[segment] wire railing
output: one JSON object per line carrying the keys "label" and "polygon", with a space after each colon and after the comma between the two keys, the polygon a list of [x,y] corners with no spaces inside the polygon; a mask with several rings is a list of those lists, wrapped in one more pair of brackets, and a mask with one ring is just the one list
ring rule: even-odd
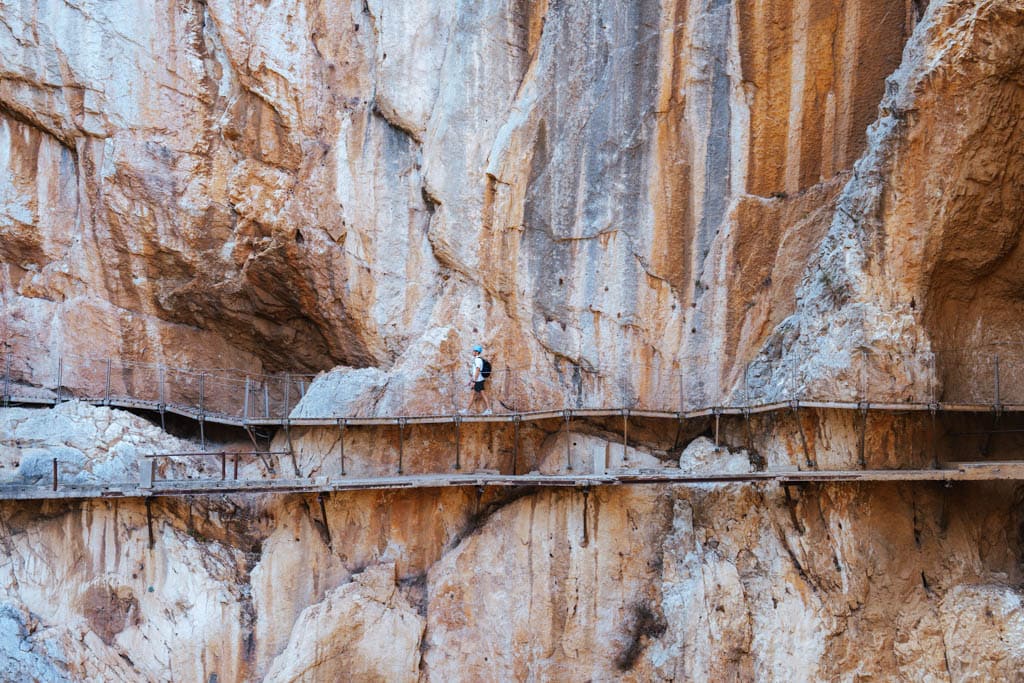
{"label": "wire railing", "polygon": [[[862,404],[971,405],[1001,408],[1024,405],[1024,347],[990,345],[983,347],[912,353],[858,349],[814,363],[760,357],[735,369],[727,386],[716,392],[701,384],[702,368],[684,369],[677,364],[625,364],[614,370],[559,361],[532,368],[495,367],[486,387],[493,413],[508,414],[562,410],[614,409],[681,413],[716,408],[746,408],[783,402],[829,402]],[[321,418],[396,417],[406,415],[454,415],[466,410],[471,394],[466,368],[417,369],[406,376],[392,376],[379,371],[344,369],[318,375],[295,373],[264,374],[235,371],[204,371],[130,359],[5,352],[2,358],[2,399],[5,404],[22,402],[53,403],[74,399],[101,404],[182,412],[200,419],[217,417],[233,421]],[[327,380],[361,372],[371,379],[333,385]]]}

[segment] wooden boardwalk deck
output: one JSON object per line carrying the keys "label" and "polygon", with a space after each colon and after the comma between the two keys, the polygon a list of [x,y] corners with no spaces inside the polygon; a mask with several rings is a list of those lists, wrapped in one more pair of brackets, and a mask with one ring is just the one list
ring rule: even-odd
{"label": "wooden boardwalk deck", "polygon": [[840,483],[1006,481],[1024,481],[1024,462],[974,462],[970,463],[949,463],[938,469],[842,470],[774,470],[744,473],[689,473],[676,469],[611,471],[605,474],[531,474],[515,475],[482,472],[371,477],[321,477],[310,479],[261,479],[257,480],[207,479],[172,480],[154,482],[152,487],[143,487],[137,482],[92,485],[70,484],[57,486],[9,484],[0,483],[0,500],[102,499],[224,494],[305,493],[327,493],[367,490],[393,490],[453,487],[563,487],[580,488],[601,486],[648,485],[720,485],[738,483],[772,483],[784,485],[815,483]]}
{"label": "wooden boardwalk deck", "polygon": [[[788,484],[846,482],[1024,480],[1024,462],[955,463],[935,469],[765,471],[739,474],[727,473],[693,474],[674,469],[644,471],[621,470],[600,474],[559,474],[439,473],[362,478],[350,476],[309,479],[270,478],[255,480],[239,480],[227,477],[223,453],[220,479],[159,480],[146,487],[141,481],[82,485],[58,481],[56,486],[0,483],[0,500],[86,499],[91,498],[145,498],[155,496],[278,493],[321,493],[377,489],[407,489],[469,486],[480,487],[579,487],[657,484],[710,485],[744,482]],[[646,410],[621,407],[561,408],[480,415],[445,414],[380,416],[260,417],[209,412],[198,407],[107,395],[101,398],[48,395],[42,390],[21,395],[5,382],[5,404],[44,407],[71,400],[116,408],[177,415],[200,423],[217,423],[251,430],[256,427],[282,428],[303,427],[340,428],[386,426],[510,423],[597,418],[623,418],[624,440],[629,417],[662,420],[681,425],[688,420],[728,416],[748,418],[753,415],[808,410],[855,410],[866,417],[870,413],[972,413],[985,414],[1024,413],[1024,404],[980,403],[885,403],[809,400],[704,407],[688,411]],[[179,456],[184,454],[157,454],[151,457]]]}
{"label": "wooden boardwalk deck", "polygon": [[874,413],[917,412],[962,413],[1024,413],[1024,404],[891,402],[882,403],[842,401],[798,400],[705,407],[687,411],[650,410],[621,407],[559,408],[513,412],[501,412],[490,415],[449,413],[441,414],[378,416],[266,417],[246,417],[206,411],[194,407],[160,403],[156,401],[125,398],[104,399],[83,397],[57,399],[52,397],[10,395],[8,405],[35,406],[52,406],[72,399],[98,406],[168,413],[194,420],[239,427],[327,427],[340,425],[355,426],[473,423],[509,423],[571,418],[632,417],[678,421],[717,416],[745,416],[800,409],[823,409],[865,411]]}

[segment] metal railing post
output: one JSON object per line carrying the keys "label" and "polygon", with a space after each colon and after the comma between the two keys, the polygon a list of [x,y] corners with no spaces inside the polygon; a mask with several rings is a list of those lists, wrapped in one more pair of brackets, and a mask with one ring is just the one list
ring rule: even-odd
{"label": "metal railing post", "polygon": [[680,370],[679,375],[679,397],[678,412],[682,414],[685,410],[684,389],[684,374],[682,370]]}
{"label": "metal railing post", "polygon": [[269,398],[269,390],[268,379],[264,374],[263,381],[264,407],[264,417],[268,418],[270,417]]}
{"label": "metal railing post", "polygon": [[515,414],[513,418],[514,428],[513,442],[512,473],[515,476],[517,472],[518,451],[520,436],[521,415]]}
{"label": "metal railing post", "polygon": [[1001,403],[1000,380],[1000,359],[998,353],[994,357],[994,406],[997,413],[1000,413],[1002,408]]}
{"label": "metal railing post", "polygon": [[62,357],[58,357],[58,366],[56,386],[56,403],[60,403],[62,394],[61,390],[63,370],[63,361]]}
{"label": "metal railing post", "polygon": [[406,419],[401,417],[398,424],[399,430],[399,449],[398,470],[398,474],[403,474],[404,443],[405,437]]}
{"label": "metal railing post", "polygon": [[111,400],[110,392],[111,388],[111,359],[108,357],[105,364],[105,377],[104,400],[104,405],[109,405]]}
{"label": "metal railing post", "polygon": [[246,375],[245,382],[245,390],[243,402],[243,420],[248,420],[249,414],[249,405],[250,385],[251,379]]}
{"label": "metal railing post", "polygon": [[11,365],[12,363],[12,354],[8,351],[5,355],[5,368],[4,379],[3,402],[6,407],[10,402]]}
{"label": "metal railing post", "polygon": [[867,384],[868,369],[867,362],[868,351],[865,347],[860,350],[861,353],[860,394],[858,402],[867,402],[868,389]]}
{"label": "metal railing post", "polygon": [[201,417],[205,417],[205,373],[200,373],[199,382],[199,414]]}
{"label": "metal railing post", "polygon": [[285,385],[284,392],[284,412],[282,417],[290,417],[290,386],[291,378],[290,373],[285,373],[284,378]]}
{"label": "metal railing post", "polygon": [[457,399],[459,386],[458,388],[455,378],[455,370],[452,368],[449,372],[450,377],[451,399],[451,409],[453,414],[458,413],[458,406]]}
{"label": "metal railing post", "polygon": [[165,367],[161,364],[157,364],[158,382],[158,402],[160,407],[166,405],[165,373]]}
{"label": "metal railing post", "polygon": [[749,385],[749,372],[752,362],[749,362],[745,365],[743,379],[744,403],[747,408],[750,406]]}
{"label": "metal railing post", "polygon": [[52,490],[57,492],[58,486],[58,459],[53,457],[52,462]]}

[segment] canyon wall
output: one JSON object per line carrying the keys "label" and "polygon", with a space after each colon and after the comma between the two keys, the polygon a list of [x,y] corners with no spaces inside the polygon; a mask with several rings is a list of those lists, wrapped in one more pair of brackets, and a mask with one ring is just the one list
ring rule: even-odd
{"label": "canyon wall", "polygon": [[[842,400],[987,400],[995,352],[1006,378],[1024,377],[1020,337],[1024,163],[1024,4],[1015,0],[854,0],[839,4],[773,0],[346,2],[199,0],[169,2],[28,0],[0,5],[0,331],[17,382],[42,384],[62,362],[112,358],[207,370],[320,373],[293,416],[454,412],[472,343],[515,381],[497,397],[510,404],[694,407],[815,395]],[[614,679],[655,680],[845,679],[1015,680],[1024,658],[1019,490],[1013,483],[606,487],[565,491],[461,489],[334,494],[0,504],[0,670],[5,678],[48,680]],[[523,430],[520,462],[510,453],[508,426],[464,425],[465,469],[561,471],[566,442],[584,462],[744,471],[752,467],[923,466],[936,456],[927,423],[893,417],[860,426],[852,415],[824,411],[779,422],[758,418],[756,439],[732,421],[714,447],[709,422],[678,435],[638,421],[627,445],[601,420]],[[72,402],[51,409],[0,408],[0,481],[42,483],[52,457],[75,482],[132,479],[143,454],[198,450],[193,426],[171,435],[133,415]],[[339,475],[337,429],[310,428],[273,436],[273,449],[294,448],[295,460],[276,464],[306,477]],[[352,474],[393,473],[397,434],[353,430],[346,450]],[[438,427],[415,426],[406,435],[412,473],[450,468],[452,436]],[[207,477],[213,463],[196,457],[157,472],[166,477]],[[244,434],[216,435],[223,448],[246,450]],[[248,462],[241,476],[267,476],[265,464]],[[964,457],[947,442],[942,457]]]}

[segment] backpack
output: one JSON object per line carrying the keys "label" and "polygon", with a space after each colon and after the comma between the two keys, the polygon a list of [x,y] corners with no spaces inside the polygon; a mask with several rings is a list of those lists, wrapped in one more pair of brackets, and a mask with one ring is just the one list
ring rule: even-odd
{"label": "backpack", "polygon": [[486,379],[490,377],[492,369],[490,362],[486,359],[482,359],[481,378]]}

